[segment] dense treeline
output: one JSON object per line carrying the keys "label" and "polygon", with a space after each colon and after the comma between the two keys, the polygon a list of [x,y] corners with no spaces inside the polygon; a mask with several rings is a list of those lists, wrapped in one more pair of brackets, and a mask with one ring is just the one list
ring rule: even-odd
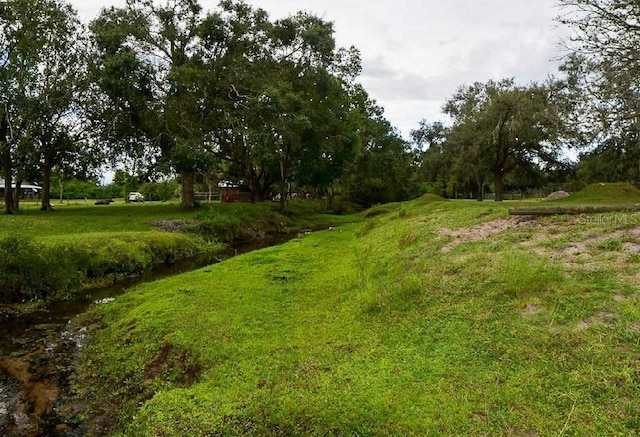
{"label": "dense treeline", "polygon": [[[639,8],[635,2],[603,0],[561,0],[567,13],[559,20],[577,31],[561,69],[561,77],[523,86],[511,78],[461,86],[442,108],[452,123],[422,121],[408,142],[400,136],[357,80],[361,67],[358,49],[336,47],[332,23],[304,12],[273,21],[266,12],[241,1],[223,0],[214,11],[204,11],[196,0],[129,0],[123,8],[107,7],[85,27],[73,9],[61,0],[14,0],[0,3],[0,157],[3,178],[17,186],[15,190],[5,190],[5,209],[9,214],[19,207],[20,185],[27,180],[42,183],[41,209],[50,209],[50,195],[60,193],[51,181],[94,180],[98,171],[108,165],[128,175],[118,194],[144,183],[177,180],[183,207],[193,207],[198,183],[210,187],[220,180],[244,181],[254,202],[294,189],[341,196],[365,205],[411,198],[424,192],[482,199],[489,190],[500,201],[506,192],[549,189],[601,180],[640,181],[640,149],[637,107],[637,61],[631,55],[637,45]],[[581,155],[578,163],[571,162],[566,155],[572,148]],[[598,30],[607,30],[605,42]]]}
{"label": "dense treeline", "polygon": [[[333,190],[348,179],[357,190],[376,183],[383,160],[394,159],[408,171],[412,163],[404,157],[410,146],[400,138],[356,79],[361,69],[357,48],[336,48],[332,24],[305,12],[272,21],[266,12],[239,1],[223,0],[215,11],[203,11],[196,0],[174,0],[161,5],[145,0],[128,1],[124,8],[106,8],[85,28],[79,22],[72,8],[57,0],[14,0],[0,5],[2,58],[0,143],[4,179],[17,183],[31,179],[43,183],[42,209],[50,208],[51,179],[91,178],[96,170],[109,163],[137,179],[133,185],[178,176],[182,206],[195,206],[194,184],[199,180],[242,180],[250,188],[253,201],[266,199],[270,193],[290,191],[292,184],[322,193]],[[358,195],[365,203],[397,199],[384,187],[378,195]],[[5,190],[6,212],[18,208],[17,196]],[[359,169],[376,174],[352,174]]]}
{"label": "dense treeline", "polygon": [[[423,151],[420,157],[421,178],[434,193],[448,196],[475,196],[481,201],[487,190],[492,190],[496,200],[501,200],[505,191],[523,191],[539,188],[551,190],[561,187],[573,188],[595,182],[622,181],[640,183],[640,111],[639,100],[640,80],[637,48],[640,41],[640,3],[629,0],[559,0],[562,12],[558,21],[572,30],[572,39],[564,42],[566,51],[560,69],[560,77],[523,86],[510,79],[462,86],[444,105],[443,110],[453,122],[449,126],[424,120],[412,134],[413,140]],[[567,159],[568,154],[578,156],[577,162]]]}

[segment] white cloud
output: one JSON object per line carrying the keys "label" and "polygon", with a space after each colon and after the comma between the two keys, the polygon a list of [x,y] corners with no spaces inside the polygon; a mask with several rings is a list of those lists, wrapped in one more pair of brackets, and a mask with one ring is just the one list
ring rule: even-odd
{"label": "white cloud", "polygon": [[[416,128],[421,117],[433,121],[444,118],[439,109],[446,99],[451,96],[460,85],[514,76],[519,83],[543,80],[557,69],[551,60],[559,56],[557,45],[561,36],[552,19],[560,12],[554,6],[556,0],[396,0],[392,2],[374,2],[367,0],[247,0],[255,7],[263,7],[274,18],[280,18],[302,10],[310,12],[334,23],[337,41],[340,46],[355,46],[361,51],[363,59],[363,72],[360,79],[372,98],[385,108],[387,118],[406,135],[410,129]],[[122,6],[126,0],[71,0],[85,19],[96,15],[101,7],[111,5]],[[200,0],[204,9],[216,9],[218,0]]]}

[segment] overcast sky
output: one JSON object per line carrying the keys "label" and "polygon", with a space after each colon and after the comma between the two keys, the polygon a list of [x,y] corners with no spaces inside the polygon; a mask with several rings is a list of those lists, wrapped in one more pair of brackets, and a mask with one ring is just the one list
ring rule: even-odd
{"label": "overcast sky", "polygon": [[[384,107],[386,117],[407,139],[411,129],[417,128],[420,120],[425,118],[429,121],[446,120],[441,113],[441,105],[460,85],[512,77],[519,83],[544,80],[547,76],[556,72],[561,33],[553,19],[561,12],[555,7],[556,0],[404,0],[386,1],[364,0],[246,0],[249,4],[267,10],[273,19],[288,16],[300,10],[310,12],[334,23],[337,44],[344,47],[355,46],[362,52],[363,70],[360,80],[371,97]],[[123,6],[125,0],[70,0],[83,19],[88,20],[96,16],[102,7],[110,5]],[[216,9],[218,0],[199,0],[205,10]]]}

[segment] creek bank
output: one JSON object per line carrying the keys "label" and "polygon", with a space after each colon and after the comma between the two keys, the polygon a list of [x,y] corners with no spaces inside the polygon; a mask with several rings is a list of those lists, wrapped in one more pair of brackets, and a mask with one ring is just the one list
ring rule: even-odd
{"label": "creek bank", "polygon": [[131,286],[199,268],[239,254],[282,243],[312,230],[303,229],[295,232],[275,234],[255,234],[256,239],[237,241],[216,253],[215,259],[189,259],[156,269],[136,277],[129,277],[104,287],[87,289],[71,294],[67,299],[27,305],[28,313],[15,306],[4,305],[0,326],[3,335],[0,339],[0,435],[13,437],[106,435],[111,428],[112,412],[104,405],[97,408],[74,398],[70,388],[76,355],[82,349],[88,333],[86,325],[92,321],[78,322],[76,316],[83,314],[91,305],[108,303],[116,296],[125,292]]}

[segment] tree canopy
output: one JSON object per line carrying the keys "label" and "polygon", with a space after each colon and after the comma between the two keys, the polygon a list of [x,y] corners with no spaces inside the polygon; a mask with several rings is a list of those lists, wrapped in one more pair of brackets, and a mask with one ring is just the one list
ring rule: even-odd
{"label": "tree canopy", "polygon": [[[118,152],[140,161],[146,150],[154,150],[152,164],[167,163],[181,176],[183,206],[194,207],[193,182],[195,173],[204,172],[216,162],[224,162],[251,186],[254,200],[263,198],[277,180],[281,192],[285,191],[285,184],[294,180],[312,184],[344,164],[345,160],[353,157],[353,135],[349,133],[349,96],[347,87],[360,70],[357,50],[336,50],[332,24],[310,14],[302,13],[272,22],[263,10],[252,8],[244,2],[222,1],[218,11],[204,13],[195,0],[178,0],[159,7],[146,0],[131,0],[126,7],[104,10],[91,26],[95,50],[93,69],[97,92],[95,118],[105,139]],[[325,172],[306,172],[301,180],[299,168],[324,168]]]}
{"label": "tree canopy", "polygon": [[[503,200],[504,179],[506,175],[533,165],[556,162],[560,151],[557,141],[561,133],[561,124],[558,112],[551,98],[551,92],[548,86],[533,84],[526,86],[516,85],[513,79],[506,79],[499,82],[475,83],[470,86],[463,86],[445,103],[443,110],[452,118],[453,123],[448,132],[446,149],[449,154],[450,173],[459,179],[470,178],[477,184],[478,200],[482,200],[483,186],[489,179],[493,179],[496,201]],[[419,130],[413,136],[420,136]]]}
{"label": "tree canopy", "polygon": [[[567,54],[561,69],[566,75],[568,95],[574,106],[570,116],[577,141],[594,150],[583,155],[585,162],[580,173],[591,182],[596,175],[606,181],[616,177],[626,181],[640,181],[640,60],[637,49],[640,44],[640,3],[632,0],[559,0],[564,12],[557,20],[570,28],[573,36],[566,42]],[[601,172],[608,167],[606,174]]]}
{"label": "tree canopy", "polygon": [[[422,121],[407,142],[383,116],[383,111],[357,81],[362,68],[358,49],[337,47],[332,22],[302,11],[274,21],[267,12],[239,0],[223,0],[213,10],[204,10],[197,0],[128,0],[123,7],[106,7],[84,28],[73,9],[60,0],[14,0],[0,3],[0,159],[4,178],[17,188],[5,191],[5,211],[16,210],[21,181],[36,180],[44,185],[41,208],[48,209],[51,175],[88,177],[91,169],[107,165],[127,175],[121,189],[126,191],[144,183],[178,177],[182,206],[195,207],[195,185],[205,180],[209,192],[220,180],[234,180],[250,188],[253,202],[265,199],[300,188],[321,194],[338,193],[364,205],[410,198],[426,191],[445,196],[473,195],[482,200],[486,189],[493,189],[496,200],[502,200],[505,190],[537,186],[577,175],[585,179],[640,178],[640,122],[638,116],[639,67],[636,52],[640,30],[640,6],[629,0],[559,0],[564,9],[559,21],[575,30],[563,62],[561,79],[519,86],[515,78],[461,85],[443,106],[448,123]],[[562,161],[560,142],[592,146],[580,156],[584,162],[575,167]]]}
{"label": "tree canopy", "polygon": [[[0,4],[0,45],[2,54],[0,73],[0,147],[4,180],[9,182],[14,181],[18,193],[22,181],[42,173],[43,186],[42,209],[48,209],[51,169],[70,157],[76,147],[75,128],[78,122],[79,94],[83,84],[85,59],[82,28],[72,8],[56,0],[15,0]],[[17,207],[19,196],[13,196],[11,189],[5,189],[5,211],[10,212]]]}

